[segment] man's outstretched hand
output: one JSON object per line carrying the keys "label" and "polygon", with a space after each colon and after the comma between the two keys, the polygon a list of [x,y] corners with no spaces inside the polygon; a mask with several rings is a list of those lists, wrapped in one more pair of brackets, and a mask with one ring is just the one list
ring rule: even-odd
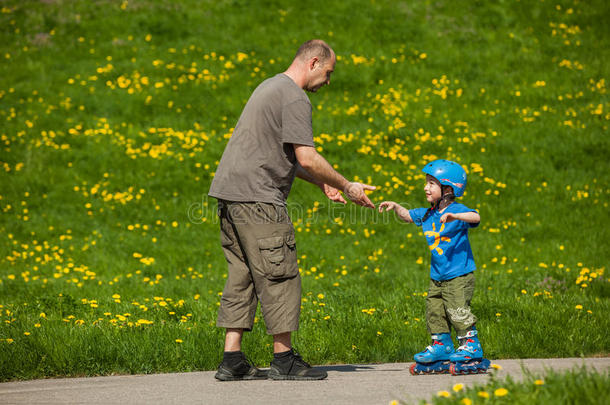
{"label": "man's outstretched hand", "polygon": [[356,182],[351,182],[347,184],[344,190],[346,197],[351,200],[355,204],[370,208],[375,209],[375,207],[366,194],[364,190],[375,190],[376,187],[369,185]]}
{"label": "man's outstretched hand", "polygon": [[322,189],[325,194],[331,201],[340,203],[344,204],[348,203],[346,201],[339,190],[333,187],[326,184],[323,184]]}

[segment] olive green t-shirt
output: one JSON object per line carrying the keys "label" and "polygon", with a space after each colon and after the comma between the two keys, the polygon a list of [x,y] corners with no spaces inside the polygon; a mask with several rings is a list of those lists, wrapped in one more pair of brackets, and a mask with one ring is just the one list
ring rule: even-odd
{"label": "olive green t-shirt", "polygon": [[221,158],[209,191],[210,196],[223,200],[243,202],[263,202],[284,205],[295,177],[297,163],[293,143],[314,147],[312,127],[312,107],[307,95],[291,78],[282,73],[263,81],[253,92],[244,109]]}

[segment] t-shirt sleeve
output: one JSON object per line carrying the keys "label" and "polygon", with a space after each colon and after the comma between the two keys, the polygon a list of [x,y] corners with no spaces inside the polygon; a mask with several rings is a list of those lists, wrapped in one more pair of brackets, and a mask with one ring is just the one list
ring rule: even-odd
{"label": "t-shirt sleeve", "polygon": [[422,220],[427,210],[426,208],[417,208],[408,211],[410,216],[413,221],[414,224],[418,226],[422,226],[423,223]]}
{"label": "t-shirt sleeve", "polygon": [[[454,213],[478,212],[477,210],[469,208],[466,206],[462,204],[453,204],[451,205],[455,205],[455,209],[451,211]],[[460,221],[465,228],[469,227],[470,228],[474,228],[479,226],[480,222],[474,223],[469,223],[462,221]]]}
{"label": "t-shirt sleeve", "polygon": [[282,142],[285,143],[300,144],[314,147],[312,123],[312,105],[305,100],[296,100],[284,106],[282,110]]}

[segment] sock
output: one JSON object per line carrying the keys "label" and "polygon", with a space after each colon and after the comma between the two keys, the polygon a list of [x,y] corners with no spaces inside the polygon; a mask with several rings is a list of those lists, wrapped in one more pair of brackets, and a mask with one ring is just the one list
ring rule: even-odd
{"label": "sock", "polygon": [[233,364],[239,363],[243,357],[243,353],[240,351],[225,351],[223,354],[223,361],[224,363]]}
{"label": "sock", "polygon": [[293,350],[291,350],[287,351],[278,353],[274,353],[274,360],[284,361],[291,357],[292,351]]}

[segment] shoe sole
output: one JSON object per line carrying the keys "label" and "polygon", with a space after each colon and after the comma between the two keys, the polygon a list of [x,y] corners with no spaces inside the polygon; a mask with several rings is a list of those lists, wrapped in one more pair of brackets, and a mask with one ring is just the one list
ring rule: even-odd
{"label": "shoe sole", "polygon": [[268,376],[254,376],[248,375],[240,376],[236,376],[228,374],[217,372],[215,376],[216,379],[220,381],[239,381],[260,380],[264,380],[268,379]]}
{"label": "shoe sole", "polygon": [[306,376],[292,375],[270,374],[269,374],[268,378],[272,380],[288,380],[309,381],[322,380],[328,377],[327,376],[327,375],[315,377]]}

